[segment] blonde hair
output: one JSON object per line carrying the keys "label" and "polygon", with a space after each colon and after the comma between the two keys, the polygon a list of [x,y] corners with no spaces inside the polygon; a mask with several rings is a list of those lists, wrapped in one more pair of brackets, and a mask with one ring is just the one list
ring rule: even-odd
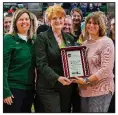
{"label": "blonde hair", "polygon": [[85,23],[85,35],[87,39],[88,37],[88,33],[86,29],[87,23],[88,23],[90,19],[92,19],[96,22],[94,23],[97,23],[99,27],[99,36],[102,37],[105,35],[106,35],[106,25],[103,18],[99,13],[94,12],[92,13],[88,16],[87,17]]}
{"label": "blonde hair", "polygon": [[28,36],[27,34],[28,39],[32,39],[33,36],[36,35],[35,30],[35,22],[36,24],[35,20],[36,22],[35,18],[33,22],[33,16],[30,11],[26,10],[28,9],[22,8],[24,9],[18,9],[14,12],[11,24],[11,26],[9,34],[17,34],[18,32],[16,24],[17,20],[19,19],[22,14],[27,13],[29,15],[30,21],[30,27],[28,31]]}
{"label": "blonde hair", "polygon": [[31,14],[31,19],[33,26],[33,34],[34,32],[36,36],[36,32],[38,27],[38,21],[36,16],[32,13]]}
{"label": "blonde hair", "polygon": [[47,25],[51,25],[49,23],[48,17],[48,14],[52,11],[52,7],[54,6],[49,6],[44,13],[43,17],[44,15],[44,21]]}
{"label": "blonde hair", "polygon": [[66,15],[66,19],[67,18],[72,20],[72,17],[70,15]]}
{"label": "blonde hair", "polygon": [[46,9],[45,14],[46,14],[50,13],[52,10],[53,6],[50,6]]}
{"label": "blonde hair", "polygon": [[[66,15],[65,19],[70,19],[73,25],[72,17],[70,15]],[[71,33],[73,35],[74,35],[74,31],[72,26]]]}
{"label": "blonde hair", "polygon": [[82,44],[83,44],[83,43],[86,39],[85,34],[85,30],[84,28],[79,36],[78,41],[77,39],[77,43]]}
{"label": "blonde hair", "polygon": [[60,15],[63,17],[67,16],[66,15],[66,12],[65,11],[61,6],[56,4],[57,5],[54,5],[50,7],[46,10],[48,20],[50,21],[52,18],[53,14]]}

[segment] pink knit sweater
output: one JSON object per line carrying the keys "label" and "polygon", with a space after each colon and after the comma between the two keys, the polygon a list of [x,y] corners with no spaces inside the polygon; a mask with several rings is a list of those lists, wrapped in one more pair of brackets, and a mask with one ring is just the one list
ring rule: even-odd
{"label": "pink knit sweater", "polygon": [[105,36],[100,39],[94,42],[90,43],[90,41],[86,41],[82,44],[87,47],[87,56],[89,64],[90,72],[92,76],[93,74],[97,76],[98,80],[98,82],[91,86],[88,86],[87,89],[80,89],[80,96],[85,97],[98,96],[102,95],[107,94],[110,92],[114,93],[114,82],[113,77],[114,77],[113,73],[114,61],[114,45],[111,39]]}

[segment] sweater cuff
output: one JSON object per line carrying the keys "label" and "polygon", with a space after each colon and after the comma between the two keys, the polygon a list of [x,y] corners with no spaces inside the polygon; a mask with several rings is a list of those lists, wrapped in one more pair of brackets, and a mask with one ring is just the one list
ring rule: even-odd
{"label": "sweater cuff", "polygon": [[95,75],[99,81],[100,79],[101,81],[101,77],[98,71],[97,73],[96,71]]}
{"label": "sweater cuff", "polygon": [[3,94],[3,98],[6,98],[12,96],[12,94],[10,90],[4,90]]}

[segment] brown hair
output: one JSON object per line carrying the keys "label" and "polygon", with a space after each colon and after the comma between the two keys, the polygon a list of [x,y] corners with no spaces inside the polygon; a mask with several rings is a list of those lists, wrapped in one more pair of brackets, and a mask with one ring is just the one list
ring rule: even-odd
{"label": "brown hair", "polygon": [[27,9],[23,8],[24,9],[19,9],[14,12],[11,25],[10,32],[8,33],[13,34],[17,34],[18,32],[17,28],[16,23],[19,18],[23,13],[27,13],[29,16],[31,25],[30,23],[30,27],[28,31],[28,36],[27,34],[28,38],[32,39],[32,37],[33,37],[35,33],[34,28],[34,26],[36,22],[32,20],[33,15],[32,17],[32,15]]}
{"label": "brown hair", "polygon": [[104,12],[100,11],[97,11],[92,13],[95,13],[102,17],[107,27],[108,18],[107,20],[107,17]]}
{"label": "brown hair", "polygon": [[70,15],[71,13],[71,17],[75,11],[79,13],[81,16],[81,20],[83,20],[83,16],[82,11],[78,8],[73,8],[71,11]]}
{"label": "brown hair", "polygon": [[106,34],[106,25],[103,18],[99,13],[95,12],[94,12],[90,14],[89,15],[86,19],[85,24],[85,35],[88,36],[88,33],[86,29],[87,23],[88,23],[90,19],[92,19],[96,22],[95,23],[99,25],[99,36],[102,37]]}

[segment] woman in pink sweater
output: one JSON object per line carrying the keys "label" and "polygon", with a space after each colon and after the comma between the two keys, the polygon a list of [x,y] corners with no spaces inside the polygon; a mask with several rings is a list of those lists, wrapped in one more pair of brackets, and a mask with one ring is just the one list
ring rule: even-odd
{"label": "woman in pink sweater", "polygon": [[86,38],[87,40],[82,44],[87,47],[87,57],[89,65],[90,72],[90,76],[87,78],[76,78],[78,79],[73,82],[79,83],[78,84],[80,91],[79,93],[81,97],[81,112],[107,112],[112,96],[114,92],[114,83],[113,79],[114,77],[113,73],[114,59],[114,45],[111,39],[106,36],[106,27],[103,19],[102,16],[101,16],[94,12],[95,13],[90,13],[92,14],[88,16],[85,23],[85,32]]}

